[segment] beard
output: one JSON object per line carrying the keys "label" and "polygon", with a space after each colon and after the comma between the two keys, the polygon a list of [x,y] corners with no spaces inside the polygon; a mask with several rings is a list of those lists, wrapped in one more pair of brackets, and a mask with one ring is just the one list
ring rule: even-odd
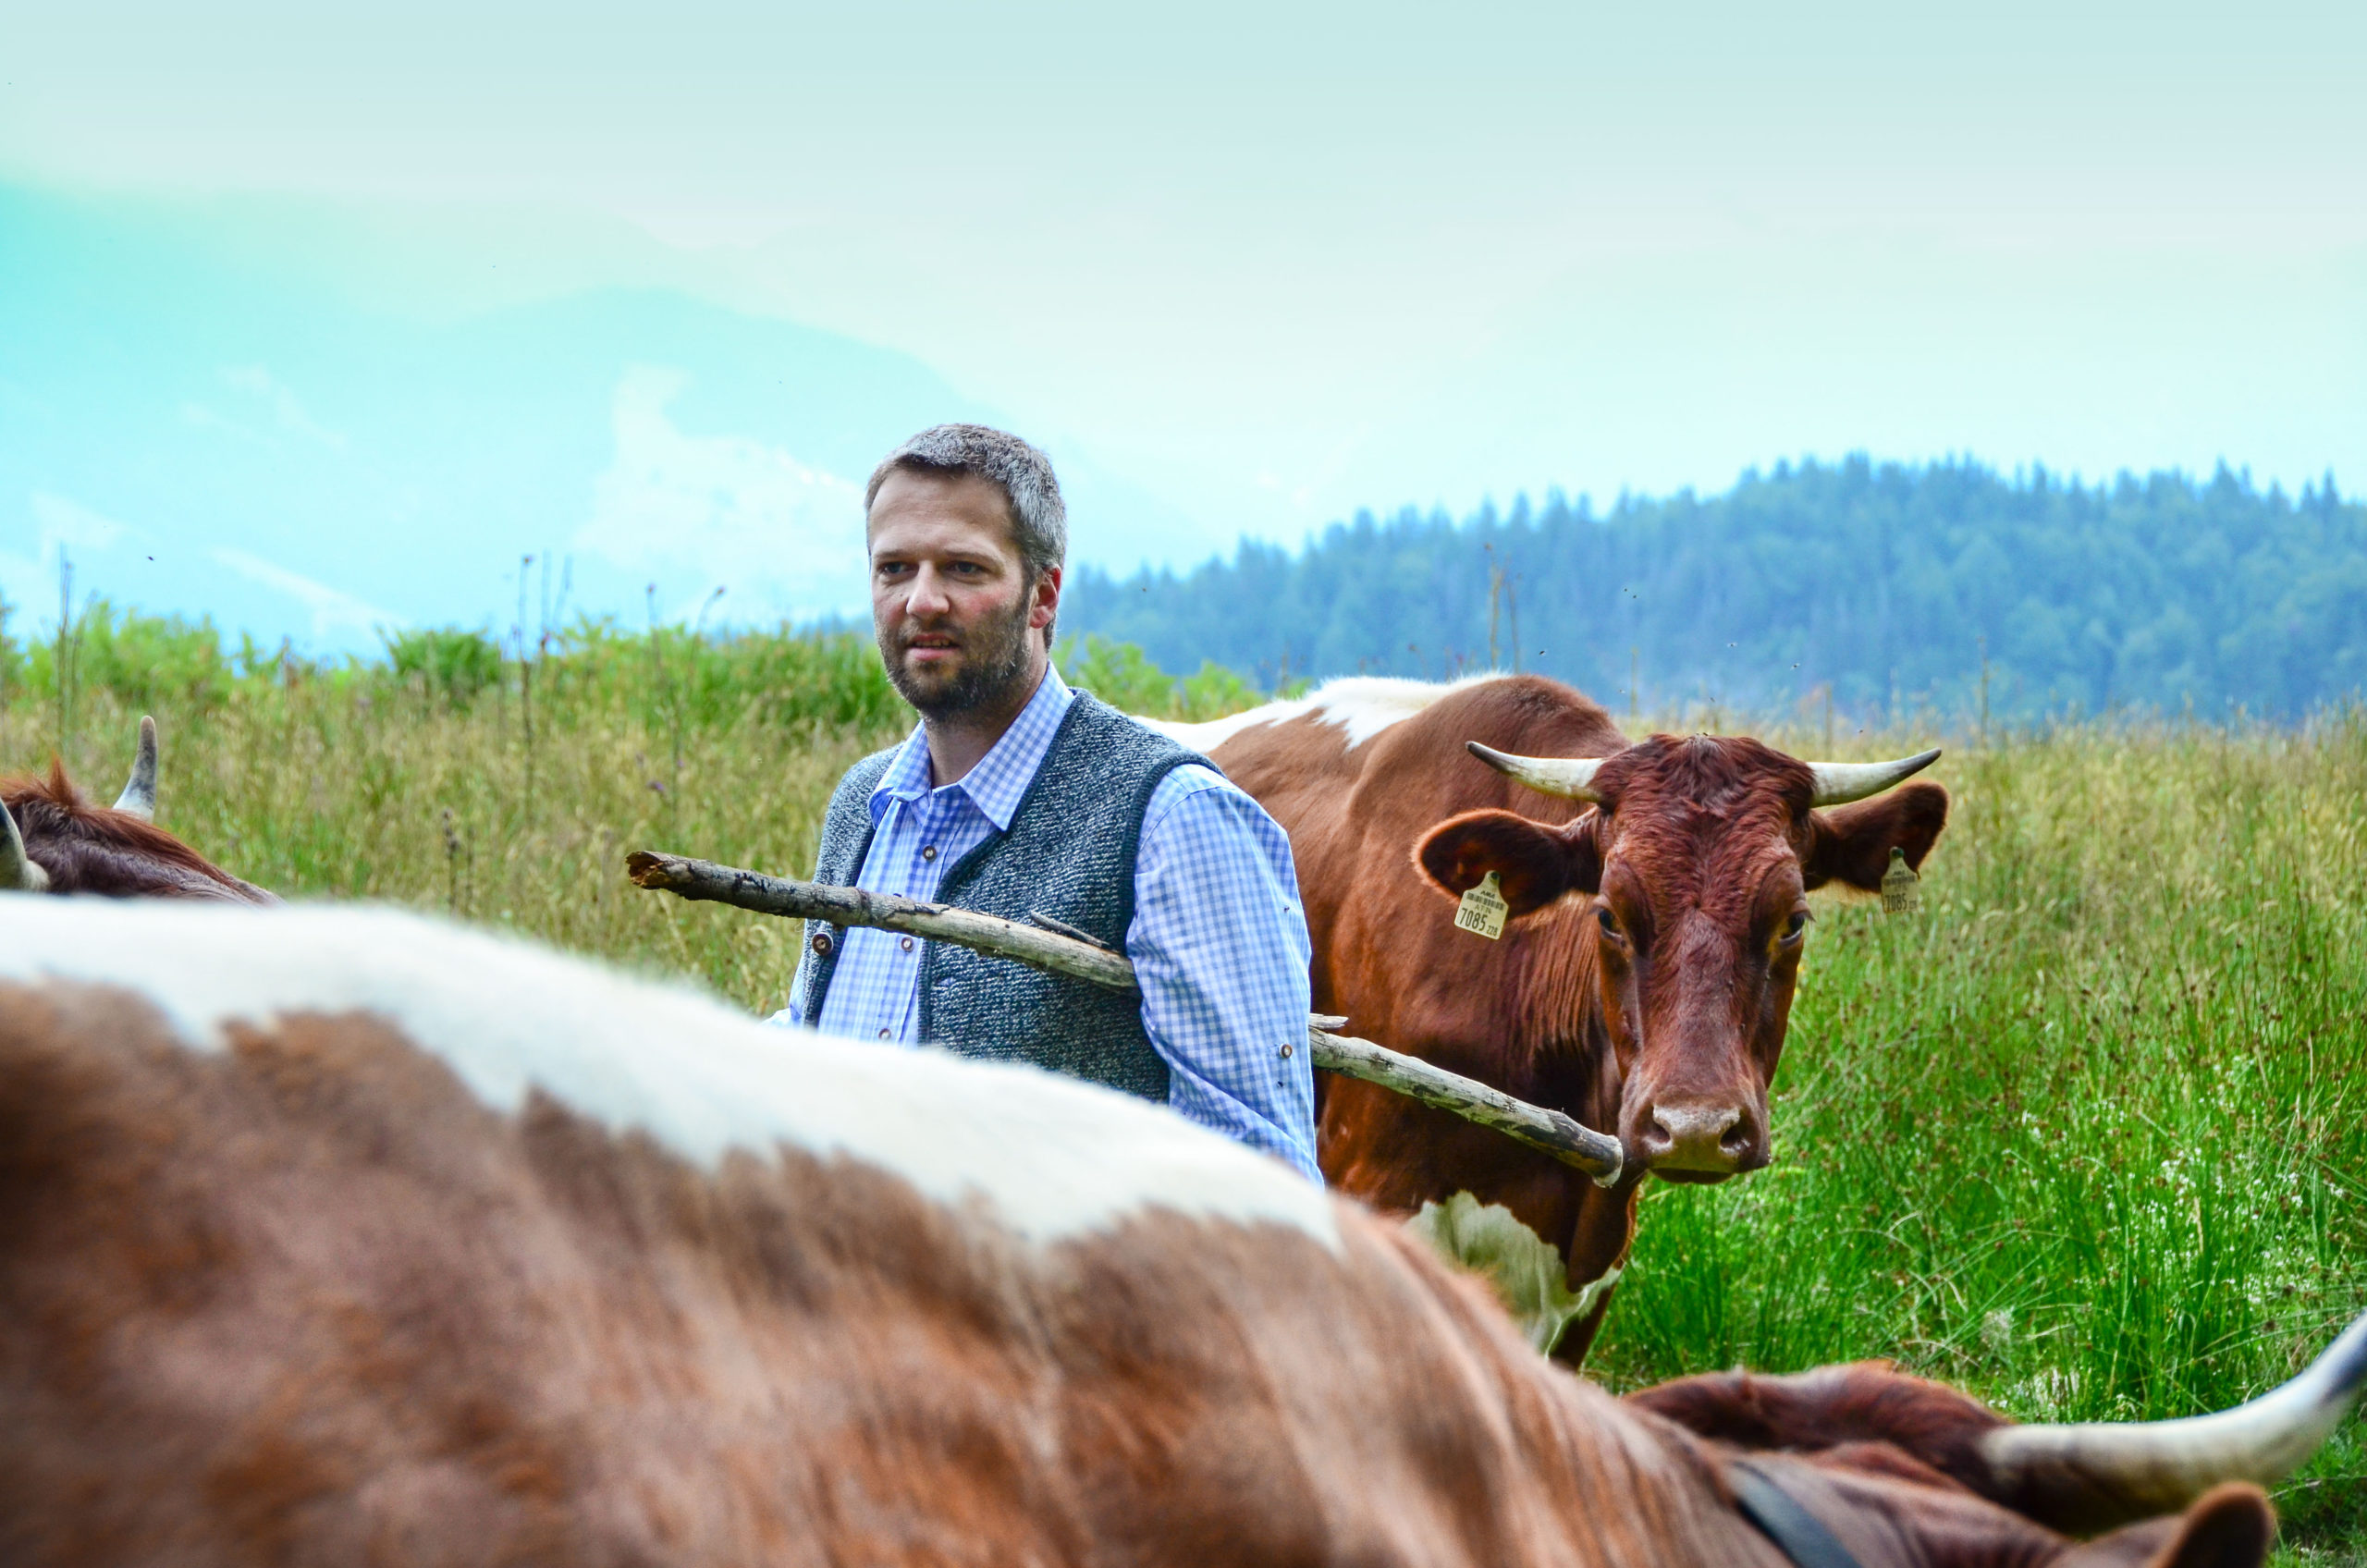
{"label": "beard", "polygon": [[[942,718],[1003,704],[1016,694],[1029,669],[1028,621],[1033,598],[1032,587],[1024,587],[1008,611],[983,619],[966,630],[957,631],[948,624],[928,625],[905,616],[891,626],[876,626],[876,640],[891,684],[907,704],[926,717]],[[950,670],[914,669],[905,661],[914,638],[923,634],[951,637],[963,656]]]}

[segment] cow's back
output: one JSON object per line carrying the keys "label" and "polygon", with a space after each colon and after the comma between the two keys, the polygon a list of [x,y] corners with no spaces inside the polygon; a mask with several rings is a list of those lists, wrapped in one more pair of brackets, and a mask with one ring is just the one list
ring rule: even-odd
{"label": "cow's back", "polygon": [[170,911],[65,901],[0,910],[0,1556],[12,1563],[990,1562],[1579,1563],[1654,1560],[1658,1550],[1599,1508],[1675,1460],[1592,1390],[1540,1367],[1483,1292],[1280,1165],[1125,1097],[1038,1073],[763,1029],[705,1001],[401,916]]}

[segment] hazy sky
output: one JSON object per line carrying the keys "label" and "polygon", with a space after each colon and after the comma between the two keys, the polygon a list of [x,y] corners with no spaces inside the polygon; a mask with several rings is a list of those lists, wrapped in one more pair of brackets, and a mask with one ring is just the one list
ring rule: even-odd
{"label": "hazy sky", "polygon": [[408,4],[357,20],[350,5],[0,4],[0,174],[71,190],[325,196],[369,221],[381,239],[308,262],[442,312],[602,281],[660,281],[910,351],[1034,434],[1078,444],[1199,521],[1212,545],[1245,527],[1285,536],[1354,508],[1542,489],[1723,487],[1744,464],[1858,449],[1907,459],[1957,452],[2088,472],[2229,460],[2291,484],[2326,470],[2367,484],[2367,5],[1852,5],[1059,7]]}

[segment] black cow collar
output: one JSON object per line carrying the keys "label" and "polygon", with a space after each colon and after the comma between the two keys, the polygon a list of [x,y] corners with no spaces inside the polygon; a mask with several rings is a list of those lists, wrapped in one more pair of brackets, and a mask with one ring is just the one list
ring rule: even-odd
{"label": "black cow collar", "polygon": [[1748,1460],[1731,1460],[1727,1468],[1728,1484],[1744,1516],[1799,1568],[1861,1568],[1860,1564],[1826,1526],[1779,1485],[1766,1471]]}

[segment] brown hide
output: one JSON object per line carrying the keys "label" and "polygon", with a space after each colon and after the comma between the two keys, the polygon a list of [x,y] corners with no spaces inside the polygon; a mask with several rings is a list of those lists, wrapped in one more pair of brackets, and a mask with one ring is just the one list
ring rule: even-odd
{"label": "brown hide", "polygon": [[[71,1565],[723,1568],[725,1564],[1123,1563],[1147,1568],[1354,1563],[1373,1568],[1783,1568],[1784,1559],[1735,1513],[1721,1480],[1730,1448],[1600,1392],[1530,1353],[1483,1288],[1450,1273],[1395,1225],[1336,1202],[1337,1247],[1292,1225],[1196,1219],[1153,1204],[1060,1241],[1027,1242],[984,1207],[937,1204],[890,1169],[784,1144],[694,1167],[643,1133],[612,1132],[537,1092],[515,1114],[493,1110],[384,1015],[295,1011],[230,1029],[224,1049],[190,1050],[137,989],[0,981],[0,1560],[25,1568]],[[1873,1568],[2053,1562],[2070,1543],[1958,1487],[1907,1448],[1858,1446],[1791,1461],[1785,1485]],[[2259,1553],[2162,1557],[2172,1536],[2224,1545],[2266,1515],[2257,1491],[2220,1494],[2108,1562],[2257,1565]],[[696,1051],[713,1011],[686,1006],[656,1051]],[[1075,1103],[1047,1098],[1024,1135],[1057,1139]],[[554,1001],[521,984],[496,1005],[547,1018]]]}
{"label": "brown hide", "polygon": [[369,1017],[303,1015],[236,1032],[227,1052],[186,1051],[138,998],[110,989],[0,987],[0,1560],[25,1568],[68,1564],[661,1564],[984,1562],[1584,1564],[1773,1562],[1714,1500],[1709,1462],[1536,1359],[1483,1291],[1449,1276],[1415,1243],[1343,1204],[1338,1254],[1294,1228],[1217,1225],[1149,1210],[1108,1234],[1034,1245],[976,1213],[940,1207],[884,1170],[797,1151],[732,1157],[709,1176],[639,1135],[615,1136],[543,1096],[511,1118],[478,1105],[448,1070]]}
{"label": "brown hide", "polygon": [[[1800,947],[1789,929],[1805,889],[1834,877],[1868,887],[1897,842],[1919,865],[1945,821],[1945,791],[1919,783],[1835,812],[1810,812],[1808,766],[1750,740],[1658,737],[1632,746],[1600,707],[1556,681],[1515,676],[1458,684],[1358,745],[1325,709],[1238,730],[1211,753],[1290,833],[1313,945],[1313,1007],[1348,1017],[1351,1031],[1619,1135],[1632,1175],[1613,1191],[1484,1129],[1369,1084],[1328,1078],[1319,1083],[1319,1159],[1330,1182],[1380,1207],[1404,1213],[1463,1190],[1502,1205],[1563,1251],[1574,1289],[1622,1263],[1631,1238],[1637,1183],[1650,1169],[1674,1180],[1714,1180],[1766,1162],[1766,1089],[1782,1050]],[[1523,756],[1609,757],[1596,782],[1616,804],[1602,810],[1532,791],[1471,756],[1470,741]],[[1455,928],[1451,900],[1495,868],[1515,916],[1498,942]],[[1566,1333],[1556,1354],[1581,1361],[1609,1303]]]}
{"label": "brown hide", "polygon": [[0,781],[0,802],[15,817],[30,857],[48,874],[50,893],[201,899],[259,904],[276,902],[274,896],[222,870],[171,833],[131,813],[93,804],[77,790],[55,761],[46,779],[22,776]]}

